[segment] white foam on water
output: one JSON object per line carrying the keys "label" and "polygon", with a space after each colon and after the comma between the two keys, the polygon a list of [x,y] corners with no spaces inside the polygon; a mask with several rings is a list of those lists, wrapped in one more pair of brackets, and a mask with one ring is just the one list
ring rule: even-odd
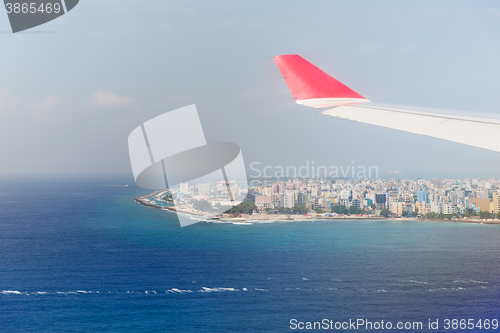
{"label": "white foam on water", "polygon": [[167,293],[192,293],[192,291],[190,290],[184,290],[176,288],[174,288],[164,291]]}
{"label": "white foam on water", "polygon": [[422,281],[412,280],[408,280],[413,283],[424,284],[428,284],[428,282]]}
{"label": "white foam on water", "polygon": [[[84,290],[68,291],[59,291],[49,292],[45,291],[27,292],[23,292],[15,290],[2,290],[0,294],[7,295],[22,295],[26,296],[35,295],[41,296],[46,295],[74,295],[97,294],[134,294],[153,295],[159,293],[155,290],[135,291],[98,291]],[[204,287],[196,292],[202,293],[221,292],[233,292],[242,291],[246,292],[250,291],[249,288],[241,288],[241,289],[226,287],[217,287],[213,288]],[[165,293],[180,294],[189,293],[193,293],[194,291],[187,289],[172,288],[164,291]],[[259,291],[268,291],[267,289],[259,288],[254,288],[254,290]],[[338,288],[329,288],[335,290]]]}
{"label": "white foam on water", "polygon": [[202,289],[198,292],[216,292],[233,291],[239,291],[238,289],[232,288],[212,288],[202,287]]}
{"label": "white foam on water", "polygon": [[2,294],[7,295],[22,295],[25,293],[19,292],[21,291],[11,290],[4,290],[3,289]]}
{"label": "white foam on water", "polygon": [[478,281],[472,280],[473,283],[484,284],[488,284],[489,282]]}

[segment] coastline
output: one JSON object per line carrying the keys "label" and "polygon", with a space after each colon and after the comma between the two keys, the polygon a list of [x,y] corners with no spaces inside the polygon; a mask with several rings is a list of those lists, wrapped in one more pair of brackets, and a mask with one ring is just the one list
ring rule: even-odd
{"label": "coastline", "polygon": [[[226,214],[216,216],[215,218],[207,218],[207,222],[235,222],[246,223],[250,222],[257,223],[268,223],[278,221],[284,221],[288,222],[299,221],[346,220],[400,220],[398,221],[415,220],[437,222],[453,222],[464,223],[487,224],[495,225],[500,223],[499,219],[460,218],[458,219],[439,219],[417,218],[406,218],[382,217],[370,215],[363,215],[359,216],[355,215],[316,216],[291,215],[289,218],[287,213],[282,215],[277,214],[275,215],[263,214],[241,215],[237,217]],[[204,217],[204,215],[189,209],[177,209],[174,207],[162,206],[149,202],[151,198],[159,196],[168,191],[166,190],[160,190],[145,196],[139,197],[133,200],[147,207],[171,211],[177,213],[181,213],[196,217]]]}

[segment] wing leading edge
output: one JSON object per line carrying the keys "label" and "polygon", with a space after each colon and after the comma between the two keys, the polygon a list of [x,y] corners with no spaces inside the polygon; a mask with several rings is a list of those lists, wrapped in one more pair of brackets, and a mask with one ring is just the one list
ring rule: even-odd
{"label": "wing leading edge", "polygon": [[430,109],[425,110],[402,106],[385,105],[372,103],[346,86],[297,55],[275,56],[274,58],[298,104],[318,108],[335,107],[321,112],[321,114],[364,123],[432,137],[498,152],[500,152],[500,119],[493,116],[479,117],[474,113],[452,112]]}

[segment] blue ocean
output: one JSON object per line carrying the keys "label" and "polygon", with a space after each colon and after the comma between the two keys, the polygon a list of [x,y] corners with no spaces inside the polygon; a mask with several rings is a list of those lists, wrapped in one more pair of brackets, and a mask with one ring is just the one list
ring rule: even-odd
{"label": "blue ocean", "polygon": [[[285,222],[243,225],[239,224],[201,223],[180,229],[173,213],[138,205],[133,199],[149,192],[138,188],[128,179],[104,178],[100,179],[55,179],[4,180],[0,182],[0,332],[275,332],[302,331],[291,327],[291,322],[319,322],[325,319],[340,323],[360,319],[375,322],[423,322],[422,330],[400,330],[394,327],[391,331],[429,331],[427,322],[439,320],[438,332],[455,331],[443,328],[445,319],[500,320],[500,225],[400,220]],[[473,326],[468,332],[500,331]],[[329,331],[348,332],[353,328],[333,328]]]}

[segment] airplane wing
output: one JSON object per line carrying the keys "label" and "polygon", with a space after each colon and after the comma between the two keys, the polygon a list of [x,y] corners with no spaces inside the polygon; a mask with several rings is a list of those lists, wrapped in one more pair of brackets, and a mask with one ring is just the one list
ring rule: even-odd
{"label": "airplane wing", "polygon": [[330,116],[428,136],[490,150],[500,152],[500,117],[493,115],[481,115],[477,113],[431,109],[373,103],[307,61],[298,55],[283,55],[273,57],[298,104],[315,108],[330,108],[320,113]]}

